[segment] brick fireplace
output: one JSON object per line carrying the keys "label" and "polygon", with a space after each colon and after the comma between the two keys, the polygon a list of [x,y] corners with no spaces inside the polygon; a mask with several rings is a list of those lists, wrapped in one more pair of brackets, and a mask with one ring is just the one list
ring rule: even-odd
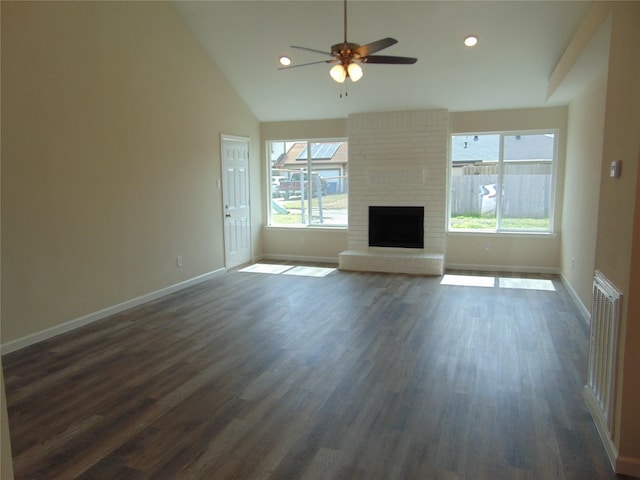
{"label": "brick fireplace", "polygon": [[[339,255],[339,268],[345,270],[369,271],[434,275],[442,275],[444,271],[446,224],[446,188],[448,148],[448,133],[449,115],[447,110],[424,110],[418,111],[353,114],[348,118],[349,153],[349,216],[348,249]],[[424,207],[424,248],[369,247],[369,206],[391,206]]]}

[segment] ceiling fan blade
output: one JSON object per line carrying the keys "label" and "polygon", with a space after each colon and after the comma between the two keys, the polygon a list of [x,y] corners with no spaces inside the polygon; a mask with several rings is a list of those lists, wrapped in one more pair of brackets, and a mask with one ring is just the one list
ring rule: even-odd
{"label": "ceiling fan blade", "polygon": [[381,56],[376,55],[372,56],[368,56],[360,60],[364,63],[377,64],[414,64],[417,62],[417,58],[410,57],[388,56]]}
{"label": "ceiling fan blade", "polygon": [[327,52],[315,49],[305,47],[297,46],[290,46],[290,48],[294,48],[312,52],[322,54],[333,57],[335,55],[333,55],[329,52]]}
{"label": "ceiling fan blade", "polygon": [[387,37],[361,46],[355,49],[353,53],[357,53],[361,57],[365,57],[371,54],[386,48],[397,43],[397,40],[393,38]]}
{"label": "ceiling fan blade", "polygon": [[318,61],[307,63],[294,65],[279,67],[278,70],[289,69],[294,68],[311,65],[323,63],[331,63],[335,61],[336,60],[321,60],[323,61]]}

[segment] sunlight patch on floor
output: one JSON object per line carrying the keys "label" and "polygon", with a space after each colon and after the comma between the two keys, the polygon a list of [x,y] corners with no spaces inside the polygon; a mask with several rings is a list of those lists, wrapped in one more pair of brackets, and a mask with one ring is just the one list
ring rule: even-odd
{"label": "sunlight patch on floor", "polygon": [[467,275],[445,274],[440,285],[466,286],[492,288],[496,287],[500,288],[513,289],[541,290],[546,291],[556,291],[552,281],[547,279],[539,279],[519,278]]}
{"label": "sunlight patch on floor", "polygon": [[324,277],[336,270],[335,268],[315,267],[298,266],[284,272],[285,275],[294,275],[316,277]]}
{"label": "sunlight patch on floor", "polygon": [[507,278],[501,277],[497,279],[499,288],[523,289],[538,290],[555,291],[552,280],[542,279],[512,278]]}
{"label": "sunlight patch on floor", "polygon": [[287,265],[257,263],[238,270],[241,272],[270,274],[280,274],[304,276],[315,277],[324,277],[336,270],[335,268]]}
{"label": "sunlight patch on floor", "polygon": [[486,287],[493,288],[495,285],[495,278],[486,276],[475,276],[457,275],[445,274],[441,282],[441,285],[468,286],[482,287]]}
{"label": "sunlight patch on floor", "polygon": [[257,263],[239,270],[241,272],[257,273],[276,274],[280,274],[292,268],[292,265],[283,265],[265,264]]}

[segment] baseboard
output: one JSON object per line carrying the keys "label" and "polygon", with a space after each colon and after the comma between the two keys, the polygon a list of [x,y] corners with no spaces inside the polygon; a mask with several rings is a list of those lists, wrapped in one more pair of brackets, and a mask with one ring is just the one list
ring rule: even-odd
{"label": "baseboard", "polygon": [[306,262],[323,263],[338,264],[338,257],[325,257],[307,256],[291,255],[269,254],[261,255],[263,261],[264,260],[292,261]]}
{"label": "baseboard", "polygon": [[587,308],[583,303],[580,298],[575,291],[572,286],[563,274],[560,274],[561,281],[567,290],[570,296],[574,302],[583,318],[587,324],[590,324],[590,320],[591,316],[590,312]]}
{"label": "baseboard", "polygon": [[620,456],[617,448],[610,436],[605,419],[591,390],[585,385],[583,392],[583,396],[600,437],[613,470],[617,474],[626,475],[640,478],[640,458]]}
{"label": "baseboard", "polygon": [[493,272],[525,273],[534,273],[556,275],[560,273],[559,269],[555,267],[537,267],[515,266],[494,265],[478,264],[462,264],[446,263],[445,269],[460,270],[482,271]]}
{"label": "baseboard", "polygon": [[0,345],[0,350],[1,354],[10,353],[21,349],[39,342],[70,331],[108,317],[126,310],[132,308],[210,279],[220,274],[224,273],[227,269],[222,268],[196,277],[135,298],[126,301],[63,323]]}
{"label": "baseboard", "polygon": [[256,263],[266,258],[264,254],[258,254],[260,255],[256,255],[252,256],[252,260],[251,261],[252,263]]}
{"label": "baseboard", "polygon": [[613,470],[616,471],[616,463],[618,459],[618,451],[616,446],[611,438],[608,429],[606,420],[591,389],[585,385],[583,392],[583,397],[589,411],[593,420]]}

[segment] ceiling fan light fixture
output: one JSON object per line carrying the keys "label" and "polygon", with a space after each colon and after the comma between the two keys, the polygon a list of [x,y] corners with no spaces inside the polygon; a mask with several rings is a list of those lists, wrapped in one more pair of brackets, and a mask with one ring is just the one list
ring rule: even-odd
{"label": "ceiling fan light fixture", "polygon": [[336,64],[331,68],[329,73],[330,73],[331,78],[338,83],[344,83],[345,80],[347,75],[347,71],[346,70],[342,64]]}
{"label": "ceiling fan light fixture", "polygon": [[362,67],[358,64],[354,62],[352,62],[347,66],[348,75],[354,83],[355,82],[356,82],[363,77],[364,73]]}
{"label": "ceiling fan light fixture", "polygon": [[344,0],[344,41],[331,46],[330,51],[325,51],[299,46],[292,45],[291,48],[299,49],[331,57],[331,60],[318,61],[294,65],[287,64],[279,68],[280,70],[322,63],[334,63],[329,72],[330,76],[335,82],[343,84],[348,76],[353,83],[360,80],[364,74],[361,63],[368,63],[396,65],[401,64],[415,64],[418,58],[383,55],[373,55],[377,52],[387,48],[397,43],[396,39],[388,37],[362,45],[347,41],[347,0]]}
{"label": "ceiling fan light fixture", "polygon": [[279,63],[283,66],[287,66],[291,65],[291,58],[287,56],[284,55],[279,57]]}

